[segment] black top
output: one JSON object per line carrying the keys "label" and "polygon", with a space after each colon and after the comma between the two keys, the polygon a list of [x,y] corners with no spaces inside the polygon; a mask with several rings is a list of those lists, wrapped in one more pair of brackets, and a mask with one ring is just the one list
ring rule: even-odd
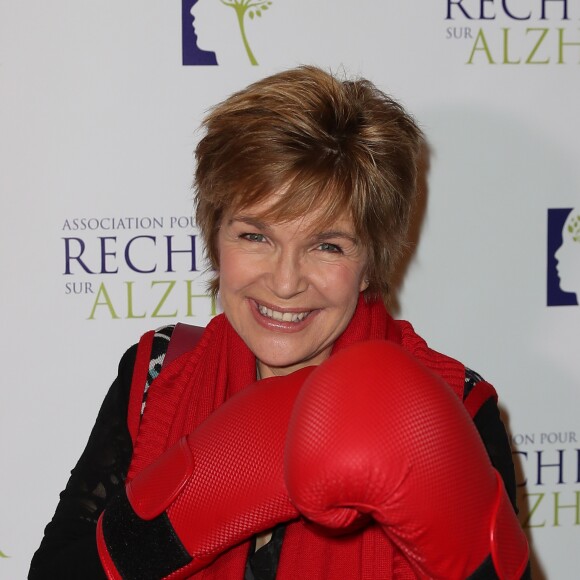
{"label": "black top", "polygon": [[[125,353],[120,362],[117,376],[104,400],[86,447],[61,494],[53,519],[45,528],[44,537],[32,560],[29,575],[29,580],[106,579],[102,569],[96,546],[96,527],[98,518],[112,497],[123,490],[132,454],[132,443],[127,424],[129,394],[137,349],[134,345]],[[495,402],[490,399],[481,408],[474,419],[492,463],[501,475],[511,501],[515,508],[516,496],[515,474],[508,439]],[[246,567],[245,580],[274,580],[284,536],[284,525],[274,529],[272,540],[256,552],[252,543]],[[465,396],[482,378],[468,368],[466,373]],[[490,561],[485,563],[472,578],[495,578]]]}

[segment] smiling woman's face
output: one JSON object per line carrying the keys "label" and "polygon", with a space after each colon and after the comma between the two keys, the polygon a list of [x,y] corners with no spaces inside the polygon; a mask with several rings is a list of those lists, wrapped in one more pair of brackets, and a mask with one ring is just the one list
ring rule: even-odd
{"label": "smiling woman's face", "polygon": [[291,222],[275,223],[258,218],[268,206],[260,205],[224,215],[217,238],[219,255],[220,299],[225,314],[233,327],[256,356],[261,376],[284,375],[306,366],[319,364],[330,355],[333,344],[346,328],[354,313],[360,292],[368,287],[365,279],[366,253],[356,236],[352,220],[345,216],[337,220],[329,227],[317,228],[317,212]]}

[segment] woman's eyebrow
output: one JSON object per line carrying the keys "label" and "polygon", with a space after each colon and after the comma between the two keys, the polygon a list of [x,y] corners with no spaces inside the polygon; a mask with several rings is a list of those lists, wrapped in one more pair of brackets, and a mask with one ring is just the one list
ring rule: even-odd
{"label": "woman's eyebrow", "polygon": [[359,240],[353,234],[339,230],[333,230],[317,233],[312,237],[317,241],[325,241],[329,239],[334,239],[338,238],[341,239],[345,239],[349,241],[355,245],[359,245]]}
{"label": "woman's eyebrow", "polygon": [[241,222],[247,225],[254,227],[263,231],[268,231],[270,228],[266,223],[254,217],[241,215],[231,217],[228,221],[229,226],[235,222]]}

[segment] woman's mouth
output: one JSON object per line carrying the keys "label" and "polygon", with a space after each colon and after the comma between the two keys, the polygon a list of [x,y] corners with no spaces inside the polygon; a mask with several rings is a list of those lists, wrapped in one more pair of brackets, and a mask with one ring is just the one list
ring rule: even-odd
{"label": "woman's mouth", "polygon": [[257,307],[260,314],[276,321],[283,322],[290,322],[297,323],[302,321],[313,311],[295,312],[283,312],[272,309],[257,303]]}

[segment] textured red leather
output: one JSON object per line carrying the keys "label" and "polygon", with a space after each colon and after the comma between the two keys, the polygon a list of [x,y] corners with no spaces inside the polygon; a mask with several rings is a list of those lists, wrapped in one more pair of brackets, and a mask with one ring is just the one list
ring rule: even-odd
{"label": "textured red leather", "polygon": [[298,397],[289,427],[286,454],[286,482],[290,496],[302,514],[311,520],[326,527],[343,528],[353,524],[364,514],[369,514],[380,524],[387,535],[406,555],[420,578],[464,578],[476,570],[493,549],[494,563],[501,562],[501,579],[519,578],[528,560],[527,542],[503,487],[498,487],[496,475],[473,423],[458,398],[444,382],[397,345],[382,340],[353,345],[339,352],[312,372]]}
{"label": "textured red leather", "polygon": [[194,471],[194,459],[186,437],[184,437],[164,454],[158,460],[143,471],[138,478],[131,481],[126,487],[127,496],[135,513],[142,519],[151,520],[166,510],[177,498],[190,479]]}
{"label": "textured red leather", "polygon": [[[289,417],[298,391],[313,367],[309,367],[287,376],[265,379],[250,386],[227,401],[190,435],[183,439],[140,473],[128,485],[128,498],[136,513],[147,520],[165,511],[179,539],[193,559],[192,563],[170,575],[172,579],[185,578],[207,565],[227,549],[255,534],[271,528],[278,523],[296,519],[299,514],[288,498],[283,477],[283,455]],[[107,553],[103,561],[107,569],[112,564]],[[99,545],[103,548],[102,529],[99,533]]]}

